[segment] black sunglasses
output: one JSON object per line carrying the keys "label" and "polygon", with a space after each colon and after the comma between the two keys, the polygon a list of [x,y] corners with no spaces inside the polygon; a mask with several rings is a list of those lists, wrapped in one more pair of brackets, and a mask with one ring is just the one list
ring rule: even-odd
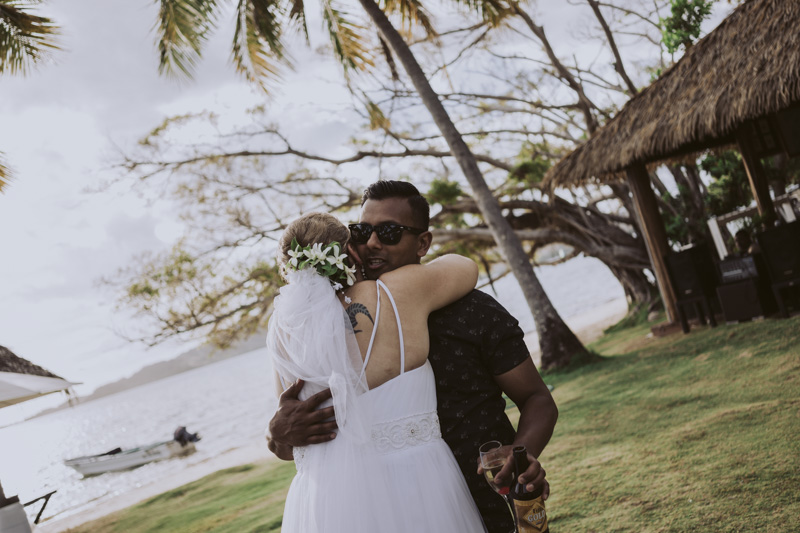
{"label": "black sunglasses", "polygon": [[395,245],[399,243],[402,237],[403,230],[419,235],[427,230],[391,223],[385,223],[374,226],[367,223],[358,223],[349,225],[352,240],[357,244],[366,244],[374,230],[377,235],[380,242],[386,245]]}

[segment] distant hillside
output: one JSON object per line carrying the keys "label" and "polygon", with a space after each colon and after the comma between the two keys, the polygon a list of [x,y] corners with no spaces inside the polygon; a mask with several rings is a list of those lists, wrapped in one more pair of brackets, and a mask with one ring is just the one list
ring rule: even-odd
{"label": "distant hillside", "polygon": [[206,345],[185,352],[173,359],[156,363],[143,368],[131,376],[102,386],[89,395],[75,398],[56,407],[40,412],[35,416],[40,416],[67,407],[70,403],[73,405],[90,401],[133,388],[177,374],[246,353],[265,346],[266,332],[260,332],[249,339],[234,347],[224,350],[219,350]]}

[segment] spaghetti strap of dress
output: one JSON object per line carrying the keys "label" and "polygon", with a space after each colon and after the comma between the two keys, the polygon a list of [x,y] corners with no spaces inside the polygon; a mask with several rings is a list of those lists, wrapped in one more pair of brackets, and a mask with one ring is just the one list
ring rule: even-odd
{"label": "spaghetti strap of dress", "polygon": [[399,335],[400,355],[400,374],[405,374],[405,360],[404,341],[402,327],[396,303],[391,293],[386,285],[381,280],[377,280],[376,283],[377,294],[376,315],[372,332],[362,368],[361,376],[363,377],[366,371],[366,367],[370,358],[379,323],[381,304],[380,292],[382,288],[387,296],[393,309],[396,320]]}
{"label": "spaghetti strap of dress", "polygon": [[360,377],[362,380],[365,374],[367,365],[370,358],[379,323],[381,307],[380,291],[380,287],[377,283],[381,281],[376,282],[377,292],[376,315],[373,323],[373,327],[370,339],[363,363]]}
{"label": "spaghetti strap of dress", "polygon": [[[403,332],[397,306],[393,297],[387,286],[381,280],[377,280],[376,285],[384,290],[390,302],[394,312],[399,336],[400,356],[400,373],[401,375],[405,373],[405,363],[404,340]],[[380,291],[378,295],[380,298]]]}

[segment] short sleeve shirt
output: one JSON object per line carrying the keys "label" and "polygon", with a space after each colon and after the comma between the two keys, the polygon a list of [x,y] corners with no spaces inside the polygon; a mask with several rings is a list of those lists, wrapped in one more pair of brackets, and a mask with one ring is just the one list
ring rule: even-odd
{"label": "short sleeve shirt", "polygon": [[435,373],[439,416],[443,437],[453,452],[490,533],[508,533],[514,526],[508,509],[502,498],[491,489],[485,479],[477,474],[478,449],[482,443],[494,440],[510,445],[516,434],[505,412],[505,401],[494,377],[513,369],[531,356],[523,340],[523,333],[516,320],[492,297],[478,290],[474,290],[465,297],[431,314],[429,318],[430,347],[429,360]]}

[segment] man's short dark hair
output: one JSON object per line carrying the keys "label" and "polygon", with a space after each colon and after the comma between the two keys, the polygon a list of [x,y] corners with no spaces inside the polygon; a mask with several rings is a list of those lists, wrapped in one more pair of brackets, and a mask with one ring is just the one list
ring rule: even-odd
{"label": "man's short dark hair", "polygon": [[363,193],[361,205],[363,206],[367,200],[382,200],[392,198],[406,198],[411,207],[415,221],[415,225],[419,228],[427,230],[429,225],[430,207],[427,201],[413,184],[407,182],[392,180],[381,180],[371,184]]}

